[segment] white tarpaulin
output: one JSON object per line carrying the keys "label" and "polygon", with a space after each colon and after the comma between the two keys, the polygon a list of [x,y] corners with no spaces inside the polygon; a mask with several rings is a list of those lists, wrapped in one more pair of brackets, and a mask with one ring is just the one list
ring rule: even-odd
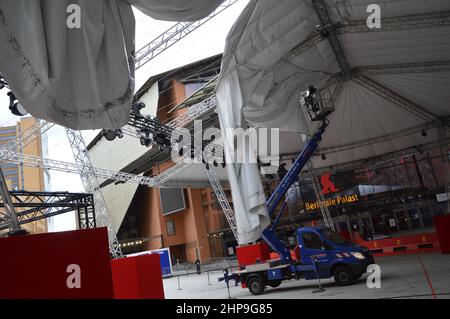
{"label": "white tarpaulin", "polygon": [[[325,3],[343,49],[341,53],[351,69],[352,78],[340,79],[341,67],[326,35],[318,30],[320,22],[312,0],[252,0],[243,12],[228,36],[221,74],[217,88],[217,97],[222,128],[246,127],[248,122],[253,126],[280,128],[280,150],[282,154],[293,152],[290,141],[300,140],[300,134],[312,134],[316,126],[305,120],[299,101],[300,93],[312,85],[318,88],[328,88],[333,94],[336,111],[329,118],[330,124],[319,146],[319,156],[313,159],[316,167],[334,165],[380,155],[435,141],[437,137],[436,130],[430,123],[450,115],[450,36],[450,1],[444,0],[427,1],[415,0],[379,1],[381,16],[381,29],[368,29],[367,22],[369,5],[378,2],[371,0],[333,0],[315,1]],[[260,177],[255,164],[227,165],[229,174],[238,229],[243,236],[241,243],[256,240],[268,221]],[[325,160],[320,159],[321,152],[327,155]],[[234,146],[230,140],[226,151]],[[425,127],[428,134],[420,134]]]}
{"label": "white tarpaulin", "polygon": [[[0,0],[0,71],[5,77],[17,97],[27,110],[33,116],[76,129],[113,128],[121,127],[127,123],[134,91],[134,42],[135,22],[131,6],[134,5],[145,13],[155,18],[176,21],[189,21],[203,18],[213,11],[222,1],[218,0],[79,0],[56,1],[48,0]],[[76,11],[68,5],[80,5],[80,28],[69,28],[66,20],[76,21]]]}

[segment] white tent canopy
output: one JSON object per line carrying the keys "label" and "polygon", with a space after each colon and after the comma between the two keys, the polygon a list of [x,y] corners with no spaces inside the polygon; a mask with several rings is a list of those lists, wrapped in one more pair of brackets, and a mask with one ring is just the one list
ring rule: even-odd
{"label": "white tent canopy", "polygon": [[[132,5],[154,18],[177,21],[188,21],[202,19],[215,9],[223,0],[95,0],[62,1],[42,0],[0,0],[0,71],[5,77],[17,97],[29,113],[36,117],[75,129],[118,128],[127,123],[134,93],[134,42],[135,22],[131,6]],[[80,28],[69,28],[66,20],[76,19],[74,8],[68,6],[74,3],[80,7]]]}
{"label": "white tent canopy", "polygon": [[[368,6],[373,0],[351,0],[347,1],[327,0],[252,0],[244,11],[228,36],[221,77],[217,89],[219,112],[223,128],[243,127],[249,123],[257,126],[278,128],[290,135],[313,134],[316,126],[305,120],[299,101],[300,93],[312,85],[318,88],[329,88],[333,94],[336,110],[329,118],[330,124],[320,144],[320,152],[327,154],[327,159],[314,158],[315,166],[326,166],[349,162],[395,151],[437,140],[436,125],[448,120],[450,107],[450,2],[445,0],[428,1],[414,0],[382,1],[379,5],[381,9],[381,29],[371,29],[367,26]],[[251,241],[259,238],[261,230],[269,222],[264,202],[261,181],[255,164],[228,166],[237,220],[242,220],[240,231],[249,235],[243,241]],[[281,153],[285,153],[290,146],[283,142],[280,146]],[[249,202],[246,198],[258,198],[257,202]],[[427,128],[426,138],[420,133]]]}

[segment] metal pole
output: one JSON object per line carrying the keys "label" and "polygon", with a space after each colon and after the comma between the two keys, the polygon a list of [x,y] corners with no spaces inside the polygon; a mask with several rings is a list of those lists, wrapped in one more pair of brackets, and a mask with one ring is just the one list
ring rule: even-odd
{"label": "metal pole", "polygon": [[16,212],[11,199],[6,183],[1,167],[0,168],[0,194],[3,200],[6,213],[11,220],[11,228],[12,232],[17,232],[21,230]]}
{"label": "metal pole", "polygon": [[312,291],[312,293],[317,293],[325,291],[326,290],[322,288],[319,271],[319,268],[317,256],[313,255],[311,257],[315,270],[318,281],[318,289]]}
{"label": "metal pole", "polygon": [[178,282],[178,290],[182,290],[182,289],[180,285],[180,277],[178,274],[177,278]]}
{"label": "metal pole", "polygon": [[209,269],[207,272],[208,281],[208,285],[211,285],[210,278]]}

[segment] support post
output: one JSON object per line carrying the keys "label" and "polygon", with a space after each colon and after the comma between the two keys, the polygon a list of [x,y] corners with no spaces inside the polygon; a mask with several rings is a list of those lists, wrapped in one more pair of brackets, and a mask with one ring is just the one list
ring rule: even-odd
{"label": "support post", "polygon": [[0,194],[3,200],[6,213],[7,217],[11,220],[11,229],[12,233],[20,232],[21,230],[16,212],[11,199],[9,192],[7,188],[6,181],[3,174],[1,167],[0,168]]}

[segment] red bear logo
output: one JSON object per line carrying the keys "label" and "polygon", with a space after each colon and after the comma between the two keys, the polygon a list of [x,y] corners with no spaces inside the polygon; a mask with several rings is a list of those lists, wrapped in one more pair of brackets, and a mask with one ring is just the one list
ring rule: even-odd
{"label": "red bear logo", "polygon": [[330,178],[331,176],[331,172],[327,172],[323,174],[322,173],[320,180],[322,187],[322,194],[325,195],[331,193],[337,192],[338,190],[335,186],[334,182],[332,182]]}

